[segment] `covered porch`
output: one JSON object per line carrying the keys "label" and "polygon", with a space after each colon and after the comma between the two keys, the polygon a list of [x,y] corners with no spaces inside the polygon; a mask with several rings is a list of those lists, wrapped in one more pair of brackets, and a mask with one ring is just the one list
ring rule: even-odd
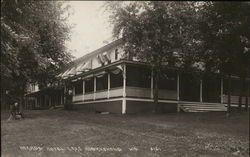
{"label": "covered porch", "polygon": [[[145,64],[126,60],[122,60],[103,67],[98,68],[72,78],[67,88],[72,95],[72,103],[70,105],[94,111],[101,112],[108,111],[106,112],[123,113],[121,114],[139,112],[152,111],[154,107],[153,100],[153,89],[154,85],[153,74],[151,67]],[[221,77],[217,75],[213,76],[206,76],[200,79],[198,79],[193,75],[185,73],[179,73],[173,70],[166,70],[160,79],[159,84],[159,103],[163,103],[163,110],[167,112],[178,112],[181,110],[185,110],[185,106],[192,104],[201,104],[200,106],[204,105],[210,110],[226,111],[225,103],[227,103],[227,93],[226,88],[224,88],[226,80],[221,79]],[[236,95],[232,96],[232,100],[233,104],[238,104],[239,100],[239,96]],[[243,104],[247,101],[246,97],[243,97]]]}
{"label": "covered porch", "polygon": [[27,109],[48,109],[51,107],[60,107],[64,105],[64,96],[63,89],[61,88],[56,88],[48,87],[48,88],[35,92],[27,94],[25,97],[25,101],[24,108]]}

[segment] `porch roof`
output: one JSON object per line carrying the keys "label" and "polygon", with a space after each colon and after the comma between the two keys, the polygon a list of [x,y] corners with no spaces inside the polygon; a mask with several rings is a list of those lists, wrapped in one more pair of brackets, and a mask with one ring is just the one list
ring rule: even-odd
{"label": "porch roof", "polygon": [[42,94],[51,94],[56,93],[62,90],[62,88],[60,87],[55,87],[57,88],[53,87],[49,87],[42,89],[38,91],[26,94],[25,96],[28,97],[35,97]]}

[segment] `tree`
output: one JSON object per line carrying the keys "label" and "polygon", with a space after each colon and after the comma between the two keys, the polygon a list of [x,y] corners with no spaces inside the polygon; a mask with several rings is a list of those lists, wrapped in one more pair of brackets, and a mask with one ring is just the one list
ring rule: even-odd
{"label": "tree", "polygon": [[[250,34],[249,30],[250,26],[250,3],[246,2],[204,2],[200,10],[201,14],[201,21],[200,25],[201,35],[201,40],[205,42],[203,42],[204,53],[202,53],[200,57],[206,66],[206,70],[209,71],[214,72],[218,70],[223,74],[223,77],[228,76],[228,112],[230,112],[231,100],[231,75],[235,75],[240,76],[242,83],[247,76],[247,72],[249,71],[249,55],[244,51],[250,47]],[[241,109],[241,100],[245,85],[242,85],[240,95],[239,106]]]}
{"label": "tree", "polygon": [[70,31],[70,26],[66,23],[68,6],[63,3],[65,2],[43,1],[11,0],[3,0],[1,3],[1,46],[2,50],[1,57],[1,77],[9,78],[13,85],[11,92],[13,96],[19,98],[22,106],[22,102],[26,89],[27,83],[36,82],[42,87],[46,87],[49,82],[53,82],[57,73],[65,64],[71,60],[72,56],[67,51],[66,47],[64,46],[64,42],[69,39]]}
{"label": "tree", "polygon": [[197,6],[195,2],[108,2],[106,6],[108,11],[111,13],[110,19],[112,24],[114,25],[113,32],[114,37],[122,37],[125,42],[124,48],[125,52],[129,54],[129,56],[133,56],[140,60],[148,63],[151,65],[154,72],[154,80],[155,84],[154,89],[154,93],[155,111],[159,111],[161,107],[158,103],[159,79],[164,66],[192,69],[194,64],[197,60],[196,55],[200,42],[196,40],[198,33],[196,22],[198,17],[197,13]]}

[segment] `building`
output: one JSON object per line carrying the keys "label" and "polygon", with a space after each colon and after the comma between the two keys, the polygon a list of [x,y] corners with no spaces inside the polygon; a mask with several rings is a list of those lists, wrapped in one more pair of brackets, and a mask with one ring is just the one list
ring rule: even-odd
{"label": "building", "polygon": [[[63,81],[63,87],[57,96],[59,104],[66,106],[64,108],[81,109],[99,112],[106,112],[126,114],[126,113],[149,112],[154,109],[153,96],[153,87],[154,83],[153,78],[153,74],[151,66],[145,63],[135,60],[123,52],[123,41],[119,39],[108,44],[86,55],[71,62],[65,70],[58,77]],[[188,112],[203,111],[226,111],[227,95],[227,80],[221,78],[219,74],[215,74],[214,76],[204,76],[201,80],[189,73],[181,72],[176,69],[170,69],[167,66],[163,77],[160,78],[159,93],[159,101],[162,105],[162,110],[165,112],[173,112],[184,111]],[[232,93],[231,100],[232,106],[238,106],[239,100],[239,79],[235,76],[232,81]],[[47,106],[52,106],[48,103],[54,98],[40,98],[40,101],[47,101]],[[246,104],[248,101],[245,90],[244,96],[242,100],[242,104]],[[37,92],[36,98],[41,97]]]}
{"label": "building", "polygon": [[61,84],[60,86],[58,85],[50,86],[41,90],[39,90],[38,84],[29,84],[28,88],[27,89],[27,93],[25,99],[24,108],[27,109],[48,109],[52,107],[56,108],[57,107],[63,107],[64,103],[64,98],[63,87]]}

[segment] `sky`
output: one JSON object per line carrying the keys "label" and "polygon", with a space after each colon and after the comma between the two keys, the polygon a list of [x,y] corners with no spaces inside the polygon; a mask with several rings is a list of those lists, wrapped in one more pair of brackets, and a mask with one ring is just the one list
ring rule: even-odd
{"label": "sky", "polygon": [[71,40],[66,43],[66,45],[72,54],[74,56],[77,58],[82,56],[105,45],[104,41],[110,41],[112,38],[112,29],[110,24],[108,21],[108,13],[104,11],[104,7],[103,6],[104,2],[102,1],[71,1],[67,3],[71,6],[71,10],[72,14],[69,18],[68,21],[69,24],[73,25],[72,31]]}

